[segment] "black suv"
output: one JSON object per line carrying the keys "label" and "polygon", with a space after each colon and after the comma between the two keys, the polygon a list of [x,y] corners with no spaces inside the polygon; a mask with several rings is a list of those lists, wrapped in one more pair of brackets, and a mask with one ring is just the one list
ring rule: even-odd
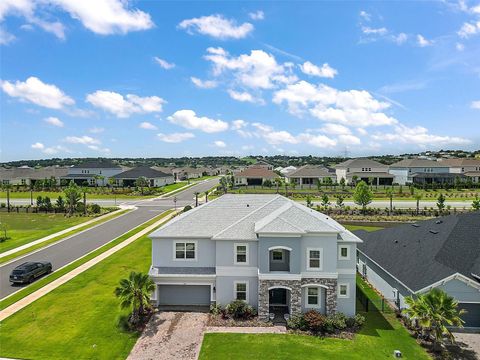
{"label": "black suv", "polygon": [[36,278],[49,273],[52,271],[52,264],[49,262],[27,262],[18,266],[14,269],[10,275],[10,282],[15,283],[30,283]]}

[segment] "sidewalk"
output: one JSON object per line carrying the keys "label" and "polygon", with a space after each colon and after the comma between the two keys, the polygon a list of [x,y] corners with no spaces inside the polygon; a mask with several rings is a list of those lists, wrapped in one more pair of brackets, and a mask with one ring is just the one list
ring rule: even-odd
{"label": "sidewalk", "polygon": [[132,209],[132,206],[128,206],[120,205],[120,209],[113,212],[111,212],[76,225],[47,236],[31,242],[17,247],[13,249],[0,253],[0,259],[6,256],[8,256],[17,252],[28,248],[49,240],[65,234],[83,227],[102,220],[107,217],[117,218],[114,215],[126,209]]}
{"label": "sidewalk", "polygon": [[161,219],[110,249],[74,269],[68,273],[55,280],[29,295],[25,297],[1,311],[0,312],[0,321],[2,321],[30,304],[36,300],[52,291],[103,260],[118,251],[130,244],[139,238],[147,234],[173,217],[177,213],[174,212]]}

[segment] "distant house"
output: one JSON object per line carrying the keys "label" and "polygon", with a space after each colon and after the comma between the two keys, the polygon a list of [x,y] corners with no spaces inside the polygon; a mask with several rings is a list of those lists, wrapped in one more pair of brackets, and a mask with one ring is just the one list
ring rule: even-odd
{"label": "distant house", "polygon": [[0,168],[0,182],[3,184],[29,186],[33,186],[38,180],[54,180],[55,185],[60,185],[60,179],[68,174],[68,167],[50,166],[36,169],[26,166],[21,167],[8,169],[4,168]]}
{"label": "distant house", "polygon": [[82,185],[87,182],[91,186],[104,186],[108,184],[110,178],[126,170],[119,165],[107,160],[99,160],[97,161],[90,161],[74,165],[68,169],[68,174],[61,178],[71,181],[73,180],[76,184]]}
{"label": "distant house", "polygon": [[252,165],[250,166],[253,167],[261,167],[266,169],[274,171],[272,170],[274,169],[273,165],[270,164],[262,160],[260,161],[258,161]]}
{"label": "distant house", "polygon": [[117,186],[135,186],[137,179],[142,177],[147,179],[148,183],[150,187],[159,187],[174,183],[174,179],[173,174],[168,174],[154,169],[150,167],[144,166],[140,166],[135,168],[125,171],[116,175],[112,176],[112,179],[115,179]]}
{"label": "distant house", "polygon": [[433,288],[440,288],[458,300],[461,307],[468,311],[463,317],[466,327],[480,328],[480,211],[448,216],[419,222],[415,224],[407,224],[372,232],[362,231],[355,231],[356,235],[364,241],[358,245],[357,269],[384,297],[394,303],[401,309],[406,307],[405,297],[418,295],[427,292]]}
{"label": "distant house", "polygon": [[262,185],[266,180],[273,181],[279,177],[276,173],[270,170],[265,167],[261,167],[251,166],[233,175],[234,177],[235,185]]}
{"label": "distant house", "polygon": [[285,176],[297,170],[297,167],[293,166],[288,166],[284,168],[283,168],[280,170],[279,171],[281,174]]}
{"label": "distant house", "polygon": [[346,183],[351,183],[355,176],[359,181],[362,180],[368,183],[373,179],[372,185],[391,185],[393,182],[394,176],[388,172],[388,166],[367,158],[357,158],[353,159],[350,159],[335,166],[336,172],[337,182],[340,182],[343,177]]}
{"label": "distant house", "polygon": [[441,160],[439,163],[444,164],[449,166],[449,172],[452,174],[459,174],[464,175],[467,179],[469,178],[476,183],[480,182],[480,159],[464,158],[460,158],[456,159],[449,159]]}
{"label": "distant house", "polygon": [[176,181],[191,179],[199,178],[203,176],[202,169],[200,169],[189,167],[183,167],[181,168],[174,168],[173,167],[172,172]]}
{"label": "distant house", "polygon": [[316,185],[318,181],[323,182],[324,179],[329,178],[334,182],[336,179],[336,174],[332,172],[327,168],[323,166],[319,165],[305,165],[285,175],[287,182],[302,186],[303,185]]}
{"label": "distant house", "polygon": [[415,159],[405,159],[390,165],[389,171],[394,177],[394,182],[401,185],[416,183],[442,183],[446,182],[453,183],[455,176],[448,175],[450,171],[448,165],[438,161],[414,158]]}

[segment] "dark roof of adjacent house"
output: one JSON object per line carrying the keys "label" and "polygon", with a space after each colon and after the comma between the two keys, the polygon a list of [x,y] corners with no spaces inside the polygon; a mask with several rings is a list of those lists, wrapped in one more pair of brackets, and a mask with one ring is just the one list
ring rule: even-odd
{"label": "dark roof of adjacent house", "polygon": [[235,174],[234,176],[236,177],[257,178],[277,178],[278,176],[276,173],[264,167],[249,167],[240,172]]}
{"label": "dark roof of adjacent house", "polygon": [[399,168],[418,167],[423,168],[427,167],[431,168],[436,167],[448,167],[450,166],[441,162],[432,160],[424,159],[419,159],[413,158],[415,159],[404,159],[400,161],[390,165],[391,168]]}
{"label": "dark roof of adjacent house", "polygon": [[329,171],[329,169],[323,166],[319,165],[305,165],[287,174],[286,176],[290,178],[293,177],[330,177],[335,174]]}
{"label": "dark roof of adjacent house", "polygon": [[95,161],[88,161],[78,164],[73,165],[72,167],[75,168],[85,168],[90,169],[97,168],[118,169],[122,168],[121,167],[120,165],[116,164],[109,160],[97,160]]}
{"label": "dark roof of adjacent house", "polygon": [[335,166],[336,169],[340,169],[350,167],[369,167],[384,168],[388,168],[388,166],[374,160],[372,160],[368,158],[356,158],[354,159],[350,159],[343,162]]}
{"label": "dark roof of adjacent house", "polygon": [[173,175],[165,173],[147,166],[140,166],[135,168],[134,168],[112,176],[112,178],[117,179],[137,179],[140,177],[144,177],[148,179],[157,178],[167,177],[171,177]]}
{"label": "dark roof of adjacent house", "polygon": [[423,289],[454,274],[459,273],[472,280],[478,282],[480,278],[480,211],[472,212],[441,217],[419,222],[415,224],[407,224],[372,232],[361,230],[353,232],[364,241],[357,246],[359,250],[398,280],[414,291]]}

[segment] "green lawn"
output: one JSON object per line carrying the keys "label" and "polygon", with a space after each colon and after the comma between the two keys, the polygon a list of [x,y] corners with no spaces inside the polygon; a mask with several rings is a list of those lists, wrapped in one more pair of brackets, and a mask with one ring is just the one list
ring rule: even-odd
{"label": "green lawn", "polygon": [[359,230],[374,231],[379,230],[384,228],[382,227],[377,226],[361,225],[352,225],[344,224],[343,226],[349,230],[352,231]]}
{"label": "green lawn", "polygon": [[[371,360],[393,358],[393,351],[398,349],[403,353],[403,359],[421,360],[430,358],[426,352],[397,320],[394,313],[369,312],[364,314],[366,318],[365,324],[353,340],[346,340],[330,338],[322,338],[304,335],[282,334],[241,334],[211,333],[205,335],[200,355],[200,360],[240,360],[245,359],[250,360],[263,359],[276,360],[299,359],[304,360],[317,359],[340,360],[357,359],[362,360],[367,359]],[[378,295],[359,278],[358,282],[367,296],[373,299],[378,299]]]}
{"label": "green lawn", "polygon": [[112,294],[120,279],[127,277],[131,271],[148,272],[151,259],[151,240],[144,236],[30,305],[2,322],[0,336],[0,356],[16,358],[51,359],[126,359],[139,334],[125,332],[118,326],[119,318],[126,315],[129,311],[120,309],[118,299]]}
{"label": "green lawn", "polygon": [[4,252],[17,247],[65,229],[89,220],[93,219],[93,217],[76,216],[74,217],[67,217],[63,214],[51,214],[29,213],[10,213],[2,212],[0,215],[0,222],[7,225],[7,236],[10,238],[0,243],[0,252]]}

